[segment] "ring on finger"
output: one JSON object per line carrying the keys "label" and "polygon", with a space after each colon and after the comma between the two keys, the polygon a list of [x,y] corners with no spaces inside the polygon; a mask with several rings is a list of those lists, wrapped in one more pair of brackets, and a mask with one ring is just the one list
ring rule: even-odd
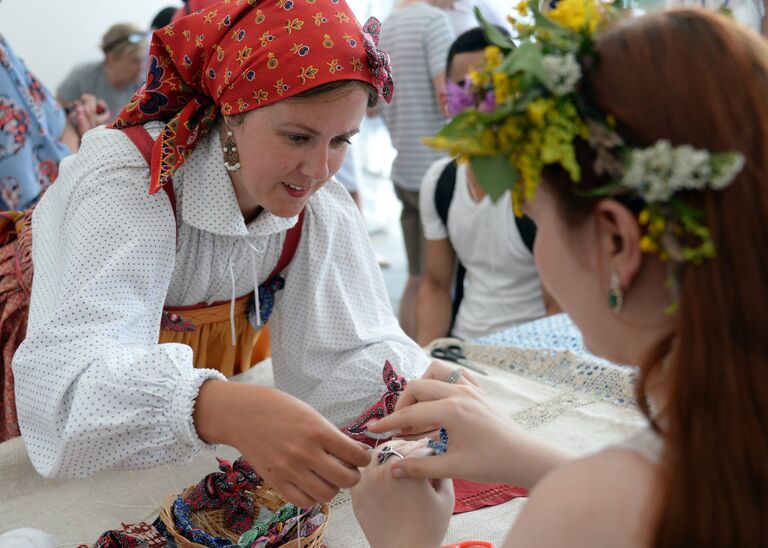
{"label": "ring on finger", "polygon": [[384,446],[380,451],[377,456],[378,462],[380,464],[384,464],[390,457],[395,456],[399,457],[400,459],[404,459],[403,455],[402,455],[394,449],[388,446]]}
{"label": "ring on finger", "polygon": [[462,377],[463,373],[461,369],[454,369],[450,374],[445,380],[446,383],[454,384]]}

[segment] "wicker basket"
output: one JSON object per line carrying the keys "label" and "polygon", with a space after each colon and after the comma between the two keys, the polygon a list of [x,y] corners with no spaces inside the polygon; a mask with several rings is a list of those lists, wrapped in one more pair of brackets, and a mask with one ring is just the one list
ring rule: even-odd
{"label": "wicker basket", "polygon": [[[227,538],[236,545],[240,535],[226,528],[224,518],[225,512],[222,508],[204,511],[192,512],[192,519],[195,525],[212,535]],[[271,512],[275,512],[288,502],[270,487],[263,484],[259,488],[253,491],[247,491],[253,501],[256,514],[258,514],[260,508],[265,507]],[[173,537],[179,548],[204,548],[204,547],[185,538],[177,529],[174,522],[172,511],[172,505],[179,496],[172,496],[166,500],[159,516],[169,532]],[[302,537],[299,545],[299,540],[295,539],[281,545],[280,548],[322,548],[322,537],[329,518],[330,508],[325,504],[321,507],[321,511],[325,516],[325,520],[317,530],[307,537]],[[180,495],[185,499],[195,486],[191,486]]]}

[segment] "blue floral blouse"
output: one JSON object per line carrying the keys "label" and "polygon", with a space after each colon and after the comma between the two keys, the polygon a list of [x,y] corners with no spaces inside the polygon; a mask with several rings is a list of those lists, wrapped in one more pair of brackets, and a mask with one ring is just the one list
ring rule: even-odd
{"label": "blue floral blouse", "polygon": [[0,210],[24,209],[33,203],[44,189],[57,178],[59,162],[70,153],[69,149],[59,141],[66,124],[65,113],[53,96],[32,74],[0,35]]}

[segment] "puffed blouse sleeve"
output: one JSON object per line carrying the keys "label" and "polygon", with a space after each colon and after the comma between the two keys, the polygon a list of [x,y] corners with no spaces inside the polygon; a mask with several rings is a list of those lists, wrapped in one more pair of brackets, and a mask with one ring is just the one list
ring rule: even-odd
{"label": "puffed blouse sleeve", "polygon": [[83,477],[103,469],[120,467],[147,468],[166,462],[188,462],[204,444],[195,433],[192,416],[196,394],[204,380],[223,377],[213,370],[193,369],[191,348],[178,344],[157,344],[161,312],[174,267],[176,228],[170,202],[163,191],[149,197],[146,190],[149,172],[143,159],[126,137],[116,130],[96,129],[85,136],[79,154],[64,160],[59,179],[45,194],[32,217],[34,279],[26,339],[15,354],[13,363],[20,428],[31,460],[38,472],[47,477]]}
{"label": "puffed blouse sleeve", "polygon": [[340,183],[332,181],[308,202],[299,248],[286,273],[286,286],[279,294],[275,311],[270,321],[275,385],[309,403],[340,427],[357,416],[386,390],[381,374],[385,361],[389,361],[397,371],[409,378],[421,377],[430,361],[416,343],[404,334],[395,317],[362,217]]}

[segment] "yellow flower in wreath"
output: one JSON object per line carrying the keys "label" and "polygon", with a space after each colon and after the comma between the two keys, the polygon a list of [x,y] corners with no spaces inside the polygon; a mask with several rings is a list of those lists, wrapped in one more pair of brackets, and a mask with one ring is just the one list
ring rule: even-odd
{"label": "yellow flower in wreath", "polygon": [[586,30],[591,34],[595,32],[602,19],[601,11],[597,0],[561,0],[553,10],[547,13],[547,16],[562,26],[577,32]]}
{"label": "yellow flower in wreath", "polygon": [[540,127],[544,125],[546,114],[550,111],[553,106],[553,103],[551,99],[540,98],[531,102],[526,108],[527,115],[532,123],[537,126]]}
{"label": "yellow flower in wreath", "polygon": [[485,67],[489,72],[495,70],[503,61],[503,55],[499,47],[493,45],[485,47],[485,61],[486,65]]}
{"label": "yellow flower in wreath", "polygon": [[504,72],[495,72],[493,75],[493,83],[496,103],[500,105],[506,102],[510,96],[510,83],[508,74]]}

